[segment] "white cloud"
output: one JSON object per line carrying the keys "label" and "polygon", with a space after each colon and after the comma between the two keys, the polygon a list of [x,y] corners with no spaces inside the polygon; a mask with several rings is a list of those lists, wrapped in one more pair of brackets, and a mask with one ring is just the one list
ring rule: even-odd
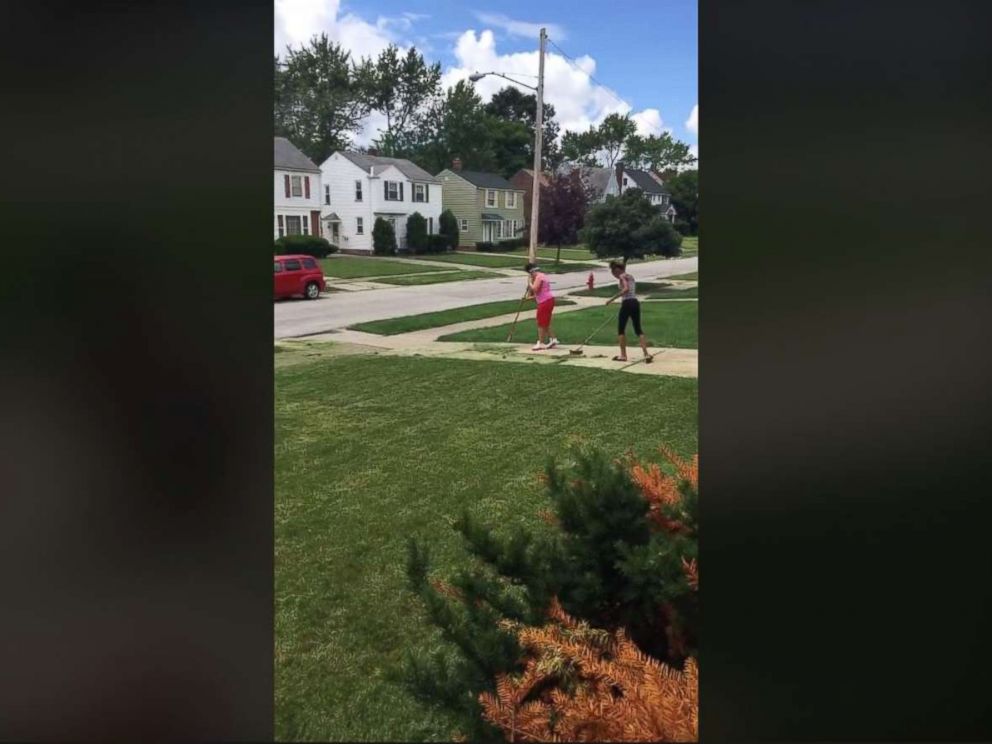
{"label": "white cloud", "polygon": [[564,29],[557,24],[528,22],[510,18],[502,14],[486,12],[475,12],[476,18],[485,25],[502,30],[511,36],[524,37],[538,39],[541,27],[545,28],[549,36],[561,40],[567,38]]}
{"label": "white cloud", "polygon": [[326,33],[331,40],[338,43],[351,52],[354,59],[376,55],[391,43],[404,47],[398,33],[410,31],[415,22],[427,16],[408,12],[394,17],[379,16],[373,24],[350,12],[340,16],[340,0],[274,0],[274,39],[275,53],[284,57],[287,45],[295,48],[306,43],[315,35]]}
{"label": "white cloud", "polygon": [[698,113],[699,107],[697,103],[693,107],[685,124],[686,129],[694,135],[698,136]]}
{"label": "white cloud", "polygon": [[631,117],[637,126],[637,134],[641,136],[647,136],[651,135],[658,136],[669,129],[665,127],[659,110],[654,108],[650,108],[634,114]]}
{"label": "white cloud", "polygon": [[[575,59],[578,70],[561,55],[551,52],[545,56],[545,101],[553,105],[562,131],[582,131],[593,125],[597,125],[610,113],[632,113],[632,107],[606,88],[595,83],[589,76],[596,72],[596,61],[587,55]],[[476,72],[498,71],[519,79],[529,85],[536,85],[536,74],[538,70],[538,50],[501,54],[497,51],[493,32],[468,30],[461,34],[456,43],[454,53],[456,64],[442,75],[442,85],[448,87]],[[496,76],[488,76],[476,83],[476,90],[484,100],[489,100],[493,94],[510,83]],[[641,130],[649,131],[662,126],[661,116],[657,109],[649,109],[632,115]]]}

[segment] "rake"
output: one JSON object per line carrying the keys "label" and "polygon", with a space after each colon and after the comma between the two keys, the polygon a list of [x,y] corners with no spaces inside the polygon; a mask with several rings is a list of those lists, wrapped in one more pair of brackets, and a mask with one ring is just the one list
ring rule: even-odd
{"label": "rake", "polygon": [[529,291],[529,287],[528,287],[521,299],[514,319],[507,337],[507,344],[511,341],[513,335],[516,327],[523,304],[527,298]]}
{"label": "rake", "polygon": [[616,319],[612,316],[608,316],[601,325],[598,326],[577,348],[569,350],[569,355],[578,356],[583,354],[582,348],[588,343],[590,339],[611,321]]}

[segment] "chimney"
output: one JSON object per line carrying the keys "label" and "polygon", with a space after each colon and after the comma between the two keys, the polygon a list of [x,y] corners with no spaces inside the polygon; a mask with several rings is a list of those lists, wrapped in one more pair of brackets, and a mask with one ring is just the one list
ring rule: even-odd
{"label": "chimney", "polygon": [[367,154],[371,156],[376,157],[380,155],[380,151],[376,148],[371,147],[367,149]]}
{"label": "chimney", "polygon": [[615,170],[618,189],[618,193],[622,194],[623,190],[623,165],[622,161],[617,161],[615,166]]}
{"label": "chimney", "polygon": [[461,171],[462,167],[462,162],[460,158],[456,157],[452,161],[452,170],[457,172]]}

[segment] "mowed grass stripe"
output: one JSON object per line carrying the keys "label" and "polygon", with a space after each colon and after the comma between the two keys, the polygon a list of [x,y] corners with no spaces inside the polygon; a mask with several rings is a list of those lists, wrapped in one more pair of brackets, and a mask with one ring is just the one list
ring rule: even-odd
{"label": "mowed grass stripe", "polygon": [[[641,303],[642,327],[652,347],[698,348],[698,303],[694,301],[685,302]],[[616,320],[619,310],[619,303],[554,315],[552,326],[561,345],[566,346],[579,344],[595,331],[597,326],[603,325],[587,343],[594,345],[611,345],[617,343],[617,327]],[[510,323],[497,326],[468,330],[441,336],[440,341],[500,342],[506,341]],[[533,312],[525,319],[521,318],[515,333],[517,339],[537,338],[537,330]],[[632,323],[627,324],[628,343],[635,343]]]}
{"label": "mowed grass stripe", "polygon": [[[520,300],[507,300],[480,304],[459,308],[361,323],[351,326],[350,329],[369,333],[384,335],[393,335],[414,331],[440,327],[462,322],[515,313],[520,306]],[[523,304],[521,313],[534,309],[534,303],[530,301]],[[567,300],[559,300],[558,305],[573,305],[577,303]]]}

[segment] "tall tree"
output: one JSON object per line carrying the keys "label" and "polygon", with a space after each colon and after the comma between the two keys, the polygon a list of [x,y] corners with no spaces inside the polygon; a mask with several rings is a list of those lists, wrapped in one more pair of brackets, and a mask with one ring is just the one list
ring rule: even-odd
{"label": "tall tree", "polygon": [[348,147],[351,136],[359,131],[369,110],[365,95],[349,53],[338,44],[330,41],[326,33],[312,38],[309,43],[297,49],[288,48],[284,63],[275,57],[274,134],[287,137],[319,164],[336,150]]}
{"label": "tall tree", "polygon": [[449,167],[454,156],[460,158],[466,168],[480,170],[493,170],[496,166],[493,120],[487,115],[481,99],[476,92],[472,84],[466,81],[460,81],[445,92],[436,94],[427,101],[418,113],[414,136],[407,155],[431,173]]}
{"label": "tall tree", "polygon": [[412,46],[403,57],[395,45],[389,45],[376,60],[364,59],[359,67],[358,74],[361,85],[366,95],[366,100],[371,109],[385,115],[386,129],[379,141],[387,155],[399,151],[412,135],[417,116],[426,101],[437,93],[440,83],[440,63],[428,65],[421,54]]}
{"label": "tall tree", "polygon": [[672,203],[676,210],[676,226],[684,235],[698,235],[698,170],[688,170],[680,173],[665,182],[670,191]]}
{"label": "tall tree", "polygon": [[[526,126],[527,136],[523,148],[522,158],[526,160],[527,165],[521,167],[533,167],[533,150],[536,122],[536,95],[524,93],[515,87],[507,86],[497,92],[486,106],[487,112],[492,116],[511,122],[520,122]],[[542,139],[542,169],[551,170],[560,162],[560,152],[558,144],[559,125],[555,120],[555,109],[550,103],[544,103],[543,108]],[[516,168],[509,173],[515,172]]]}
{"label": "tall tree", "polygon": [[628,139],[636,133],[636,125],[627,114],[609,114],[598,127],[599,137],[599,143],[601,147],[605,166],[611,169],[619,157]]}
{"label": "tall tree", "polygon": [[589,191],[576,172],[568,175],[560,174],[551,177],[550,181],[541,187],[539,222],[539,241],[548,245],[556,245],[558,249],[556,263],[560,261],[561,246],[578,243],[578,234],[583,225],[584,218],[590,199]]}
{"label": "tall tree", "polygon": [[625,164],[635,168],[645,168],[660,172],[669,169],[679,169],[694,164],[696,159],[691,153],[688,145],[673,138],[670,133],[666,132],[659,136],[651,135],[644,137],[634,134],[628,137],[624,145],[624,160]]}
{"label": "tall tree", "polygon": [[599,166],[598,154],[601,148],[598,129],[591,127],[585,132],[578,132],[566,131],[562,137],[561,148],[561,154],[564,160],[586,166]]}

